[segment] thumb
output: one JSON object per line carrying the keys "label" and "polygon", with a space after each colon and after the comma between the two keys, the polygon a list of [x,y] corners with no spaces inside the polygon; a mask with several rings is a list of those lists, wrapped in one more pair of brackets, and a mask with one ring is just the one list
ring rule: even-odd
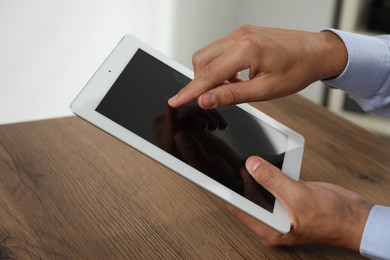
{"label": "thumb", "polygon": [[262,186],[274,195],[277,199],[283,203],[285,197],[290,196],[288,191],[295,187],[295,181],[286,175],[273,165],[265,160],[257,156],[253,156],[248,158],[246,162],[246,167],[248,171],[255,180]]}

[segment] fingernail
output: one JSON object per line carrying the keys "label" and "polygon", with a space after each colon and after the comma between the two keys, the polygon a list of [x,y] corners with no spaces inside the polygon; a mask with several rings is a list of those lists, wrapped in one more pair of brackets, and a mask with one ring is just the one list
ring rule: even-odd
{"label": "fingernail", "polygon": [[178,98],[178,94],[176,94],[176,95],[172,97],[168,100],[168,104],[171,105],[173,105],[177,99]]}
{"label": "fingernail", "polygon": [[262,162],[260,158],[258,157],[252,157],[248,159],[246,163],[246,167],[249,172],[254,172]]}
{"label": "fingernail", "polygon": [[216,98],[213,94],[209,93],[205,93],[202,97],[202,105],[207,108],[212,108],[216,107],[217,104],[216,100]]}

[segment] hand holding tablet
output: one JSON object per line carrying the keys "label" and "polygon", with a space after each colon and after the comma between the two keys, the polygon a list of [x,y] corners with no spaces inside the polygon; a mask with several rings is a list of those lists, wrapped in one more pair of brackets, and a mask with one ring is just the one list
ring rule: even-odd
{"label": "hand holding tablet", "polygon": [[168,106],[168,99],[189,83],[193,77],[193,72],[128,34],[119,43],[73,102],[71,108],[74,113],[169,168],[175,172],[283,234],[290,230],[291,221],[286,211],[275,197],[256,182],[246,170],[245,161],[249,156],[258,155],[270,162],[294,180],[298,180],[303,152],[304,141],[302,136],[251,106],[246,104],[203,110],[194,102],[175,108]]}

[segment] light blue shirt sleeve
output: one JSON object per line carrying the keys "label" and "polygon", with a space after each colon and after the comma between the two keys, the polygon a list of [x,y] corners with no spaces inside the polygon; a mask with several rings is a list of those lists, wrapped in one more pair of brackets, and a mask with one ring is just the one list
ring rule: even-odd
{"label": "light blue shirt sleeve", "polygon": [[360,251],[361,255],[368,257],[372,259],[390,259],[390,207],[375,205],[371,210],[364,230],[360,247]]}
{"label": "light blue shirt sleeve", "polygon": [[[340,89],[350,94],[365,111],[378,114],[383,116],[390,117],[390,36],[381,36],[375,37],[371,36],[367,36],[331,29],[325,29],[331,31],[338,35],[343,41],[348,51],[348,62],[342,74],[335,78],[330,80],[324,80],[323,83],[331,87]],[[390,207],[376,205],[371,210],[363,233],[360,248],[360,253],[364,256],[374,259],[390,259]]]}
{"label": "light blue shirt sleeve", "polygon": [[377,37],[363,35],[332,29],[325,29],[336,34],[343,40],[348,52],[348,62],[342,74],[335,78],[330,80],[324,80],[323,83],[328,86],[340,89],[350,94],[365,111],[378,114],[386,117],[390,117],[390,35],[379,36]]}

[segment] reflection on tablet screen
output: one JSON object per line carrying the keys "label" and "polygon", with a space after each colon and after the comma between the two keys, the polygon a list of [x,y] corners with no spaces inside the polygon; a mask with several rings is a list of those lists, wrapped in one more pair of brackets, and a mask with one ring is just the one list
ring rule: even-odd
{"label": "reflection on tablet screen", "polygon": [[259,120],[250,114],[235,106],[231,106],[210,110],[204,110],[198,107],[195,102],[176,109],[167,106],[167,100],[192,80],[190,79],[138,48],[138,50],[96,109],[96,111],[171,154],[236,192],[271,212],[273,211],[275,198],[254,180],[245,169],[245,160],[252,155],[259,155],[280,168],[282,167],[287,143],[287,136]]}

